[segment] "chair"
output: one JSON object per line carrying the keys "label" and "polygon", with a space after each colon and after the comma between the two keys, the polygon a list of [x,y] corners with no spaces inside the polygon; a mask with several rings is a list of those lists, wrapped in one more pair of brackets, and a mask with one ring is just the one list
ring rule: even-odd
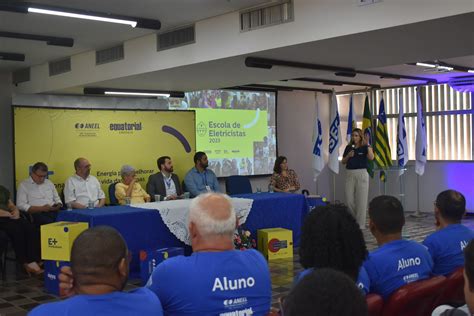
{"label": "chair", "polygon": [[119,204],[117,199],[115,195],[115,187],[118,182],[116,182],[111,184],[110,184],[108,188],[109,197],[110,205],[117,205]]}
{"label": "chair", "polygon": [[465,304],[464,289],[464,276],[463,278],[464,267],[460,267],[449,275],[446,280],[443,286],[443,289],[436,301],[435,306],[446,304],[456,307],[460,306]]}
{"label": "chair", "polygon": [[0,271],[2,279],[4,282],[6,279],[6,264],[8,248],[9,239],[7,235],[4,231],[0,231]]}
{"label": "chair", "polygon": [[382,296],[379,295],[374,293],[370,293],[366,296],[366,300],[368,307],[368,315],[371,316],[380,316],[382,315],[383,305],[383,300]]}
{"label": "chair", "polygon": [[238,194],[252,193],[252,189],[250,181],[246,176],[240,176],[234,175],[236,176],[230,176],[226,178],[226,182],[225,182],[227,194],[231,195]]}
{"label": "chair", "polygon": [[437,276],[429,279],[414,282],[406,285],[400,288],[393,293],[386,302],[383,309],[383,316],[397,316],[401,315],[408,316],[430,316],[434,308],[435,301],[442,290],[446,279],[444,276]]}

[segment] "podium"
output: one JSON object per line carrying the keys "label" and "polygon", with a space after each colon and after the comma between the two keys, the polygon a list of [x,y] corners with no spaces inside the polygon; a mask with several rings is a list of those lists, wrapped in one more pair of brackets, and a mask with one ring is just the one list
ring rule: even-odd
{"label": "podium", "polygon": [[[407,167],[391,166],[391,167],[384,169],[379,168],[375,168],[374,171],[375,176],[380,174],[381,170],[385,172],[386,182],[382,181],[379,176],[379,195],[386,195],[386,194],[398,197],[402,205],[404,210],[406,210],[405,199],[405,172],[408,170]],[[387,193],[387,181],[396,177],[398,180],[398,190],[390,190]]]}

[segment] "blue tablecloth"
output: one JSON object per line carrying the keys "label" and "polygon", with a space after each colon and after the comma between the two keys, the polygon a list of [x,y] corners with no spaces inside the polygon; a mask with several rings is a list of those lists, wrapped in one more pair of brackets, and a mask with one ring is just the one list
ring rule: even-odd
{"label": "blue tablecloth", "polygon": [[155,249],[167,247],[184,247],[186,253],[190,253],[192,249],[176,238],[169,230],[164,223],[158,211],[154,210],[141,209],[127,206],[114,206],[112,207],[107,207],[83,210],[62,211],[58,215],[57,221],[88,222],[90,227],[105,225],[113,227],[119,231],[123,236],[132,255],[132,260],[130,264],[130,272],[132,277],[139,278],[139,251],[145,249]]}
{"label": "blue tablecloth", "polygon": [[[125,206],[113,206],[93,209],[65,211],[60,212],[56,220],[61,221],[88,222],[90,227],[105,225],[113,227],[121,233],[127,243],[129,249],[132,253],[132,260],[130,266],[131,277],[137,277],[139,270],[139,263],[138,254],[141,249],[154,249],[168,247],[184,247],[186,255],[190,253],[191,249],[173,235],[164,223],[158,211]],[[246,229],[250,230],[255,239],[257,229],[279,227],[286,228],[293,231],[293,238],[295,247],[299,245],[302,223],[308,211],[308,206],[305,196],[298,194],[272,193],[239,194],[234,197],[250,198],[254,200],[250,213],[245,224]]]}
{"label": "blue tablecloth", "polygon": [[308,205],[305,196],[301,194],[277,193],[258,193],[234,195],[231,197],[238,197],[254,199],[251,211],[244,226],[244,227],[250,231],[255,238],[257,237],[256,233],[258,229],[279,227],[289,229],[293,231],[293,242],[295,247],[299,246],[302,224],[305,217],[308,212]]}

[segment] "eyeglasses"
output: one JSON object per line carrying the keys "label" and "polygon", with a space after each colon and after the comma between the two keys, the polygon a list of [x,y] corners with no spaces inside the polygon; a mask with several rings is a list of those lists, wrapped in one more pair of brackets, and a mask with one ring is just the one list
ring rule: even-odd
{"label": "eyeglasses", "polygon": [[33,173],[36,177],[41,178],[47,178],[48,174],[47,173],[43,175],[37,174],[38,173]]}

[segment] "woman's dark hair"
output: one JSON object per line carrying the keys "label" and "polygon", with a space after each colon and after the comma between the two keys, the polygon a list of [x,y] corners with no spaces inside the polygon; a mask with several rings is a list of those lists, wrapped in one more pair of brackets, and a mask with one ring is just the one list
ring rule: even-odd
{"label": "woman's dark hair", "polygon": [[275,162],[273,170],[275,173],[280,174],[282,170],[281,169],[281,164],[288,159],[284,156],[278,156],[275,161]]}
{"label": "woman's dark hair", "polygon": [[355,281],[358,278],[359,270],[368,253],[362,231],[354,218],[349,211],[347,206],[340,204],[319,207],[309,213],[304,222],[302,229],[301,241],[299,250],[300,258],[300,262],[305,269],[310,268],[332,268],[345,273]]}
{"label": "woman's dark hair", "polygon": [[283,312],[285,316],[344,316],[348,315],[355,316],[364,316],[368,315],[368,309],[365,297],[355,284],[353,280],[343,273],[332,269],[325,268],[317,270],[306,276],[294,287],[286,298],[283,303]]}

